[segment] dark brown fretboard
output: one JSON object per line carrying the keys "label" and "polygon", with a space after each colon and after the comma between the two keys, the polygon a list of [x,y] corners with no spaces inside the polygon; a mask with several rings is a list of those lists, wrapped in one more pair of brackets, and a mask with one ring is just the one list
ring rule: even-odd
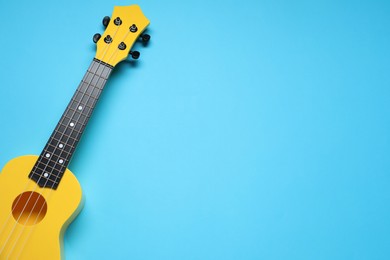
{"label": "dark brown fretboard", "polygon": [[67,107],[60,120],[39,157],[28,178],[33,180],[41,187],[45,187],[53,189],[57,189],[63,175],[72,157],[78,143],[93,111],[101,93],[113,68],[113,67],[96,59],[94,59]]}

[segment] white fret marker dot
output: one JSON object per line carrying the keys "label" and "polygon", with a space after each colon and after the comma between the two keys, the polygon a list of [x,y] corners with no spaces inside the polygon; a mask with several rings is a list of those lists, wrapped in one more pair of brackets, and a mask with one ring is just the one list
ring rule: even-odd
{"label": "white fret marker dot", "polygon": [[50,175],[48,173],[44,173],[44,177],[46,178]]}
{"label": "white fret marker dot", "polygon": [[48,153],[45,155],[48,159],[50,156],[50,154]]}
{"label": "white fret marker dot", "polygon": [[59,144],[59,148],[63,148],[64,145],[63,144]]}
{"label": "white fret marker dot", "polygon": [[78,110],[82,110],[83,108],[84,107],[80,106],[79,105]]}
{"label": "white fret marker dot", "polygon": [[72,121],[72,123],[70,123],[70,126],[73,127],[75,125]]}
{"label": "white fret marker dot", "polygon": [[62,159],[60,159],[59,162],[61,164],[65,161]]}

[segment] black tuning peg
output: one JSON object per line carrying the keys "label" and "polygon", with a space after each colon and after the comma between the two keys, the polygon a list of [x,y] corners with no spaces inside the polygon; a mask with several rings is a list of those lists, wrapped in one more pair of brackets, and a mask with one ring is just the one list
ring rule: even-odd
{"label": "black tuning peg", "polygon": [[96,43],[98,42],[101,37],[101,34],[97,33],[93,36],[93,42]]}
{"label": "black tuning peg", "polygon": [[129,53],[133,59],[138,59],[140,56],[140,52],[136,51],[130,51]]}
{"label": "black tuning peg", "polygon": [[105,16],[102,21],[103,26],[106,27],[107,27],[110,21],[110,17],[109,16]]}
{"label": "black tuning peg", "polygon": [[142,42],[146,44],[147,43],[150,41],[151,36],[148,34],[143,34],[139,37],[141,37]]}

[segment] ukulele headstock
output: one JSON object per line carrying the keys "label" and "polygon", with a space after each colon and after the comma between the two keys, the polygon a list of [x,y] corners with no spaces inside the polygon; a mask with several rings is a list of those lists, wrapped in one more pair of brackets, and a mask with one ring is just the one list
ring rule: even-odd
{"label": "ukulele headstock", "polygon": [[143,32],[150,23],[148,19],[144,15],[138,5],[131,5],[129,6],[115,6],[111,19],[106,16],[103,20],[103,25],[107,27],[103,35],[97,34],[94,35],[93,39],[97,46],[95,58],[108,64],[114,67],[120,62],[128,57],[129,53],[136,60],[139,56],[139,52],[135,51],[131,51],[132,47],[140,37],[144,43],[150,40],[150,36],[146,34],[142,35]]}

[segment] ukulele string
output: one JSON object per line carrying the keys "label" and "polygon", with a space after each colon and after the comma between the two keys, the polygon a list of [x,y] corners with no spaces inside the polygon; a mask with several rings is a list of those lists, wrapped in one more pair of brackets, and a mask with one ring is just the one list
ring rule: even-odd
{"label": "ukulele string", "polygon": [[[16,226],[24,212],[26,208],[26,207],[31,199],[33,193],[32,193],[31,193],[20,214],[4,244],[0,251],[0,255],[2,253],[10,238],[12,236]],[[12,253],[13,249],[17,243],[25,228],[25,225],[28,221],[31,216],[31,215],[34,210],[39,199],[39,198],[43,195],[39,194],[38,198],[37,198],[33,207],[30,212],[28,217],[25,221],[22,230],[20,231],[18,236],[11,250],[8,255]],[[99,63],[90,81],[87,85],[86,90],[83,94],[82,98],[84,97],[87,91],[96,75],[96,73],[99,69],[101,67],[101,63]],[[104,58],[107,52],[111,47],[111,45],[106,45],[103,53],[102,60]],[[35,226],[37,219],[38,221],[39,217],[40,213],[46,204],[46,201],[42,206],[34,224]],[[55,183],[53,181],[53,184],[50,191],[48,195],[48,197],[52,197],[50,196],[51,194]],[[46,171],[46,167],[47,168],[50,161],[48,161],[48,162],[45,166],[42,173]],[[34,185],[35,188],[34,188],[33,192],[36,192],[35,191],[38,186],[39,185]],[[49,178],[48,177],[44,185],[46,185],[49,180]],[[64,132],[60,138],[60,140],[61,140],[65,134]],[[119,28],[119,25],[114,35],[115,36]],[[41,175],[37,182],[38,183],[42,177],[42,175]],[[28,181],[26,187],[30,183],[32,182]],[[92,97],[89,97],[87,102],[87,104],[90,99]],[[61,150],[60,155],[61,156],[62,155],[62,151]],[[10,215],[11,215],[14,209],[13,208]],[[75,113],[73,113],[72,118],[73,118]],[[63,118],[61,118],[60,122],[61,122]],[[73,128],[71,133],[72,134],[73,132]]]}
{"label": "ukulele string", "polygon": [[[21,250],[19,252],[17,256],[19,256],[23,250],[37,223],[39,219],[39,217],[44,207],[46,202],[45,202],[41,207],[34,221],[33,226],[25,239],[22,244]],[[85,96],[87,95],[88,88],[90,87],[92,82],[95,77],[96,76],[100,77],[96,74],[100,68],[102,64],[98,63],[97,67],[90,81],[87,86],[85,91],[81,99]],[[103,59],[105,56],[107,52],[112,46],[113,45],[106,45],[106,49],[103,54],[103,55],[99,60]],[[54,182],[50,190],[46,201],[49,201],[53,192]],[[109,63],[111,60],[118,51],[120,49],[116,49],[113,53],[108,60]],[[24,230],[24,226],[22,230],[19,234],[16,240],[17,241],[19,240]],[[114,39],[119,28],[119,25],[113,36]],[[25,223],[27,223],[27,222],[31,215],[32,211],[31,211]],[[91,101],[92,96],[89,96],[87,102],[88,103],[90,99]],[[125,39],[126,39],[129,33],[128,31],[124,38]],[[94,100],[93,106],[95,105],[98,100]],[[13,250],[16,244],[16,242],[12,247],[11,251]],[[72,129],[70,135],[73,133],[74,129]],[[74,112],[71,118],[73,118],[75,114]],[[35,208],[36,204],[36,202],[33,207],[33,209]],[[100,89],[101,92],[104,89]],[[60,156],[63,153],[61,152]]]}
{"label": "ukulele string", "polygon": [[[16,245],[20,237],[23,232],[26,224],[30,218],[32,213],[34,210],[39,199],[41,195],[40,193],[37,199],[36,199],[34,204],[29,214],[29,215],[23,224],[23,228],[19,233],[18,237],[15,241],[11,250],[9,253],[10,255],[13,250],[13,249]],[[29,202],[30,199],[31,201],[32,194],[30,194],[30,196],[27,201],[24,207],[17,220],[18,223],[19,221],[21,216],[22,216],[25,209]],[[37,216],[34,225],[39,218],[40,213],[45,206],[46,205],[46,201],[45,201],[42,206]],[[48,168],[48,164],[46,164],[44,169],[42,173],[46,171],[47,166]],[[63,133],[60,138],[60,141],[66,135]],[[46,185],[49,180],[49,175],[46,181],[44,185]],[[34,185],[35,189],[32,191],[35,191],[38,185]],[[59,157],[60,158],[63,152],[61,150]],[[64,117],[62,117],[60,122],[63,121]],[[14,229],[14,227],[10,234],[11,236]],[[61,166],[61,170],[63,170],[64,166]],[[37,182],[40,180],[42,176],[41,175]],[[56,147],[53,153],[58,149]],[[55,183],[53,181],[53,185],[51,188],[53,187]],[[50,196],[52,192],[50,192],[48,196]],[[68,142],[70,138],[71,137],[68,137]],[[88,88],[89,84],[87,87],[87,91],[88,89]],[[75,115],[73,114],[72,118]],[[57,182],[57,178],[56,176],[56,180]],[[5,244],[8,242],[7,240]],[[98,67],[97,70],[99,69]],[[53,190],[52,188],[51,191]]]}
{"label": "ukulele string", "polygon": [[[22,196],[18,196],[18,199],[17,200],[12,207],[11,212],[11,213],[9,213],[7,218],[3,225],[2,224],[2,228],[0,230],[0,236],[1,238],[2,233],[5,229],[5,228],[7,225],[9,221],[11,216],[12,216],[12,213],[15,209],[19,202]],[[32,184],[32,183],[28,181],[23,189],[23,190],[27,190],[27,187]],[[1,251],[0,249],[0,253],[1,255]]]}
{"label": "ukulele string", "polygon": [[[53,190],[52,188],[54,185],[56,183],[53,183],[53,186],[52,185],[50,192],[49,190],[49,194],[44,194],[47,199],[43,204],[40,209],[34,221],[33,225],[35,225],[38,220],[41,213],[43,209],[47,203],[46,201],[50,198]],[[37,201],[38,203],[39,199],[37,199],[34,204],[31,211],[28,216],[23,225],[24,225],[28,222],[30,218],[32,213],[37,206]],[[24,228],[20,231],[18,236],[11,250],[12,251],[16,245],[20,238],[23,233],[25,227],[22,227]],[[62,154],[63,154],[62,150],[59,155],[59,157],[60,159]],[[59,138],[62,139],[62,137],[67,136],[64,134]],[[61,170],[64,170],[64,166],[61,166]],[[67,138],[68,142],[71,137],[70,136]],[[39,194],[38,198],[40,198],[41,194]],[[73,132],[73,130],[72,130],[70,134],[74,133]],[[56,182],[58,178],[59,177],[56,177]],[[46,185],[48,181],[48,179],[45,184]],[[98,67],[97,70],[99,69],[99,66],[96,67]],[[27,242],[27,239],[24,240]],[[31,231],[33,228],[30,229],[30,230]],[[87,88],[86,92],[88,90]],[[94,76],[92,79],[93,80]],[[54,151],[55,152],[57,149]]]}
{"label": "ukulele string", "polygon": [[[46,201],[49,201],[52,195],[53,189],[53,188],[55,184],[53,181],[53,184],[50,189],[49,194],[45,194],[47,198],[45,202],[41,207],[34,221],[33,225],[35,225],[39,219],[39,217],[43,209],[47,203]],[[31,212],[30,212],[28,217],[25,222],[23,227],[18,236],[9,254],[11,254],[11,253],[22,235],[25,228],[25,224],[27,223],[30,218],[32,213],[37,205],[38,200],[36,200]],[[83,94],[81,98],[81,99],[85,96],[87,95],[88,88],[90,87],[92,82],[97,75],[96,72],[100,69],[101,65],[100,62],[97,66],[96,71],[92,73],[93,75],[90,82],[87,84],[85,92],[81,93]],[[28,240],[32,232],[35,227],[32,227],[26,238],[22,244],[21,250],[20,251],[18,255],[22,252],[24,247]],[[73,132],[77,132],[78,131],[72,129],[69,136],[67,140],[69,141]],[[66,136],[64,132],[60,138],[60,140],[65,136]],[[88,103],[91,98],[91,96],[90,95],[86,103]],[[72,119],[75,115],[76,109],[71,117]],[[59,157],[60,158],[63,153],[63,151],[61,151]],[[48,179],[45,184],[46,185],[48,181]],[[39,194],[39,197],[43,195]],[[95,104],[97,100],[96,100],[93,105]],[[103,59],[104,57],[106,55],[103,55]],[[48,166],[46,165],[45,169]],[[61,166],[62,168],[65,166]]]}

